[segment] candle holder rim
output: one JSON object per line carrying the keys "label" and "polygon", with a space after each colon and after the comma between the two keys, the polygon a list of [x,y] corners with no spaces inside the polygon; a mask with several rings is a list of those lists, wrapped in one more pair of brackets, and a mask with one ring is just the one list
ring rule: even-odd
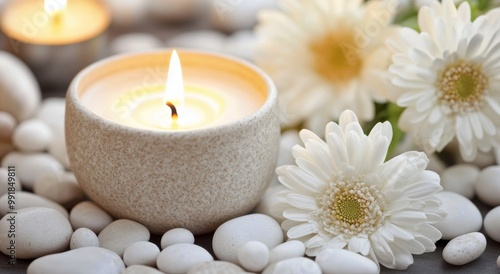
{"label": "candle holder rim", "polygon": [[[230,129],[238,129],[240,125],[244,125],[259,116],[273,110],[277,97],[277,88],[269,75],[256,65],[241,58],[218,52],[208,50],[187,48],[163,48],[161,49],[136,51],[114,55],[100,60],[82,69],[72,80],[67,92],[66,99],[74,101],[76,106],[89,117],[99,123],[113,127],[118,130],[133,133],[146,133],[149,135],[156,135],[160,136],[171,135],[175,135],[184,138],[192,135],[196,132],[196,136],[211,135],[215,132],[225,132]],[[237,120],[223,124],[210,127],[185,130],[157,130],[137,128],[120,124],[104,118],[93,112],[82,104],[78,94],[77,96],[78,85],[84,77],[94,69],[102,65],[120,60],[124,58],[130,58],[145,54],[154,54],[172,52],[174,49],[181,53],[200,54],[210,55],[226,59],[244,65],[252,70],[262,77],[266,85],[267,96],[262,106],[254,112]]]}

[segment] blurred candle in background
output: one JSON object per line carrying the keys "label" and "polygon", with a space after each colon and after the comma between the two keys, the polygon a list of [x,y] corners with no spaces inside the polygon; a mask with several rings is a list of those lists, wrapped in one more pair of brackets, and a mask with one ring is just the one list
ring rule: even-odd
{"label": "blurred candle in background", "polygon": [[98,0],[15,0],[6,4],[2,13],[1,22],[1,28],[9,40],[8,45],[10,50],[28,64],[37,77],[42,86],[57,87],[66,87],[79,70],[103,56],[104,52],[104,34],[110,23],[110,15],[104,4]]}

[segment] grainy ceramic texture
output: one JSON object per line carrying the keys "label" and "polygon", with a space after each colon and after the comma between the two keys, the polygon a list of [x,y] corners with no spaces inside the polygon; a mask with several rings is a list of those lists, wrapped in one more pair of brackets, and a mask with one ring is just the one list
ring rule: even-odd
{"label": "grainy ceramic texture", "polygon": [[[116,217],[135,220],[147,226],[153,233],[161,234],[170,229],[178,227],[186,228],[198,235],[215,230],[221,223],[248,212],[257,204],[274,173],[280,131],[277,107],[276,91],[271,79],[259,69],[249,63],[218,54],[184,51],[180,52],[182,58],[191,66],[210,66],[214,70],[220,70],[224,73],[233,73],[255,87],[255,92],[267,95],[264,105],[256,112],[235,122],[210,128],[187,131],[149,131],[123,126],[101,118],[82,105],[79,98],[91,82],[100,81],[112,72],[142,65],[149,60],[155,65],[169,53],[169,49],[114,57],[99,62],[83,70],[73,81],[67,94],[66,115],[66,139],[71,166],[82,188],[90,198]],[[207,58],[211,64],[204,63]]]}

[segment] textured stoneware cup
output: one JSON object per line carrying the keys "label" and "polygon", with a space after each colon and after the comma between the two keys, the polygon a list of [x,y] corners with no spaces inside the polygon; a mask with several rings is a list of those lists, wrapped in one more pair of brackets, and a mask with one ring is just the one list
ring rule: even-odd
{"label": "textured stoneware cup", "polygon": [[[196,66],[207,67],[205,60],[211,59],[210,70],[222,75],[230,73],[255,89],[256,93],[265,94],[265,101],[257,111],[236,121],[209,128],[185,131],[155,131],[124,126],[101,117],[82,104],[81,97],[91,86],[106,82],[110,75],[144,66],[161,64],[166,67],[163,57],[169,54],[167,50],[116,56],[102,60],[86,68],[76,76],[69,88],[66,99],[66,141],[71,167],[83,189],[90,198],[117,218],[128,218],[144,224],[154,233],[159,234],[176,227],[185,227],[197,235],[215,230],[221,223],[250,211],[259,201],[274,173],[280,131],[277,107],[277,92],[270,78],[258,68],[244,61],[223,55],[192,51],[180,51],[181,59],[187,60],[187,71],[196,71]],[[132,85],[140,84],[141,78],[123,79]],[[103,85],[103,93],[112,86]]]}

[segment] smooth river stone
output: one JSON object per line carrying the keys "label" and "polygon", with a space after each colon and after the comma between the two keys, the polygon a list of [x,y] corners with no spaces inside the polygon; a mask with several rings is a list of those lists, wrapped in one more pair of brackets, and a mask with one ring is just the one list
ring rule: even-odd
{"label": "smooth river stone", "polygon": [[22,152],[40,152],[45,151],[48,147],[52,139],[52,132],[48,125],[47,125],[42,121],[38,119],[29,119],[20,123],[16,128],[12,136],[12,140],[15,146]]}
{"label": "smooth river stone", "polygon": [[443,190],[448,191],[455,192],[464,196],[470,199],[474,198],[474,184],[478,176],[480,171],[478,167],[473,165],[467,164],[459,164],[448,168],[443,171],[440,175],[441,179],[441,183]]}
{"label": "smooth river stone", "polygon": [[112,24],[118,27],[125,28],[134,26],[139,24],[144,21],[149,2],[144,0],[104,0],[112,14]]}
{"label": "smooth river stone", "polygon": [[277,274],[289,273],[312,274],[322,274],[320,266],[315,262],[308,258],[303,257],[299,258],[294,258],[288,259],[269,265],[261,274]]}
{"label": "smooth river stone", "polygon": [[270,250],[269,263],[271,264],[287,259],[299,257],[303,257],[305,254],[305,246],[303,242],[296,240],[292,240],[281,244]]}
{"label": "smooth river stone", "polygon": [[43,100],[35,115],[36,118],[41,120],[47,124],[53,131],[56,135],[60,135],[64,136],[64,128],[65,106],[65,98],[48,98]]}
{"label": "smooth river stone", "polygon": [[101,247],[108,249],[116,253],[120,256],[123,256],[124,251],[127,247],[133,243],[140,241],[149,241],[150,237],[150,233],[148,229],[143,225],[137,222],[131,220],[125,219],[120,219],[113,222],[104,228],[98,235],[100,246]]}
{"label": "smooth river stone", "polygon": [[6,167],[10,165],[16,166],[16,171],[23,186],[28,189],[32,189],[35,181],[37,177],[48,172],[52,172],[56,174],[60,174],[64,169],[61,163],[52,156],[48,154],[44,153],[36,153],[30,154],[15,152],[11,152],[4,157],[1,164],[2,167]]}
{"label": "smooth river stone", "polygon": [[78,204],[72,208],[69,219],[72,225],[75,230],[83,227],[87,228],[98,234],[107,226],[113,222],[113,217],[93,202],[89,201],[85,201]]}
{"label": "smooth river stone", "polygon": [[200,13],[202,6],[205,2],[204,0],[149,0],[148,7],[148,13],[149,17],[161,23],[180,22],[186,21],[192,19]]}
{"label": "smooth river stone", "polygon": [[110,46],[110,50],[112,54],[117,54],[129,52],[133,51],[150,50],[159,48],[163,47],[163,43],[160,39],[155,36],[151,34],[145,33],[128,33],[117,37],[113,40]]}
{"label": "smooth river stone", "polygon": [[164,234],[161,239],[161,248],[163,249],[169,246],[174,244],[183,243],[194,244],[195,240],[193,233],[192,234],[189,230],[182,228],[174,228],[164,233]]}
{"label": "smooth river stone", "polygon": [[244,244],[238,251],[238,258],[240,265],[249,271],[254,272],[260,272],[268,265],[269,259],[269,251],[268,247],[264,244],[256,241],[249,241]]}
{"label": "smooth river stone", "polygon": [[256,208],[256,213],[264,214],[273,218],[280,223],[286,219],[282,216],[282,212],[276,205],[278,201],[276,197],[276,194],[283,190],[286,190],[287,188],[277,181],[276,177],[276,183],[273,181],[269,186],[263,195],[261,200]]}
{"label": "smooth river stone", "polygon": [[66,169],[70,169],[70,167],[66,149],[65,134],[64,130],[65,108],[65,98],[48,98],[43,101],[40,107],[37,112],[36,117],[37,118],[43,121],[51,128],[53,133],[53,137],[48,147],[48,152],[59,161],[63,164]]}
{"label": "smooth river stone", "polygon": [[153,243],[145,241],[140,241],[130,244],[125,250],[123,255],[123,259],[127,267],[128,266],[135,265],[156,266],[156,260],[159,254],[160,254],[160,250],[157,245]]}
{"label": "smooth river stone", "polygon": [[4,111],[9,113],[16,118],[17,121],[22,121],[32,116],[34,113],[40,102],[41,94],[39,86],[33,74],[27,66],[19,59],[13,55],[4,51],[0,51],[0,68],[4,68],[0,72],[0,111]]}
{"label": "smooth river stone", "polygon": [[481,171],[474,185],[477,197],[483,202],[488,205],[493,207],[500,205],[500,166],[491,166],[486,168]]}
{"label": "smooth river stone", "polygon": [[442,240],[450,240],[456,237],[467,233],[480,231],[483,219],[479,209],[470,200],[463,196],[453,192],[443,191],[436,194],[437,198],[441,199],[442,203],[441,209],[447,213],[447,216],[438,223],[433,225],[442,233]]}
{"label": "smooth river stone", "polygon": [[89,229],[85,228],[80,228],[73,232],[70,242],[70,249],[74,249],[86,247],[99,247],[99,241],[97,236],[94,232]]}
{"label": "smooth river stone", "polygon": [[2,111],[0,111],[0,140],[10,140],[13,132],[16,126],[16,120],[10,113]]}
{"label": "smooth river stone", "polygon": [[120,257],[113,252],[103,248],[95,247],[84,247],[57,254],[50,255],[38,259],[32,262],[28,267],[27,274],[91,274],[122,274],[125,268],[124,264]]}
{"label": "smooth river stone", "polygon": [[70,170],[71,168],[68,157],[66,143],[65,136],[63,135],[55,135],[52,139],[51,143],[49,145],[48,149],[48,153],[51,155],[61,163],[64,167],[66,169]]}
{"label": "smooth river stone", "polygon": [[206,250],[198,245],[181,243],[169,246],[162,251],[159,255],[157,259],[157,263],[158,269],[168,274],[187,273],[189,269],[199,264],[206,262],[213,261],[212,255]]}
{"label": "smooth river stone", "polygon": [[[0,221],[0,251],[8,256],[10,241],[8,236],[11,225],[14,225],[15,235],[15,250],[17,259],[31,259],[36,258],[50,254],[61,252],[68,248],[73,231],[68,220],[56,210],[50,208],[34,207],[23,209],[17,210],[17,214],[9,214],[3,217]],[[15,222],[9,221],[11,217],[15,217]]]}
{"label": "smooth river stone", "polygon": [[[29,192],[21,191],[16,191],[15,198],[15,208],[16,210],[28,208],[33,207],[40,207],[49,208],[53,209],[57,211],[66,218],[68,218],[68,212],[65,208],[58,204],[52,201],[40,196],[33,194]],[[4,215],[11,210],[8,207],[8,194],[4,194],[4,195],[0,197],[0,215]]]}
{"label": "smooth river stone", "polygon": [[482,255],[486,248],[487,242],[485,237],[482,233],[478,232],[473,232],[455,238],[448,242],[448,243],[443,250],[442,254],[445,261],[451,264],[456,265],[463,265],[473,261],[478,258]]}
{"label": "smooth river stone", "polygon": [[49,173],[40,175],[36,180],[33,186],[33,190],[35,194],[39,195],[60,204],[66,208],[66,209],[70,209],[76,205],[84,200],[85,196],[83,191],[78,184],[76,179],[73,173],[67,172],[56,174],[51,172]]}
{"label": "smooth river stone", "polygon": [[269,216],[261,214],[250,214],[227,221],[217,228],[214,234],[212,242],[213,250],[218,259],[238,264],[238,251],[247,241],[258,241],[264,244],[270,249],[271,249],[283,242],[283,233],[279,224]]}
{"label": "smooth river stone", "polygon": [[239,274],[248,273],[241,268],[237,265],[228,262],[222,261],[211,261],[209,262],[205,262],[197,265],[189,269],[188,274]]}
{"label": "smooth river stone", "polygon": [[315,260],[322,270],[323,274],[333,274],[337,273],[348,274],[375,274],[379,273],[379,269],[376,263],[369,259],[359,254],[343,249],[325,249],[317,255]]}
{"label": "smooth river stone", "polygon": [[255,59],[255,54],[257,38],[253,31],[249,30],[240,31],[235,33],[226,39],[224,46],[224,52],[231,55],[237,56],[244,59],[251,61]]}
{"label": "smooth river stone", "polygon": [[233,32],[239,30],[253,28],[257,22],[257,16],[258,12],[264,9],[274,9],[278,8],[277,0],[254,0],[250,1],[240,0],[234,1],[213,1],[210,16],[211,24],[215,27],[226,32]]}
{"label": "smooth river stone", "polygon": [[298,130],[289,130],[287,131],[286,131],[281,134],[280,143],[279,158],[278,156],[277,166],[286,165],[291,165],[295,164],[295,159],[292,154],[292,147],[298,144],[301,144],[301,141]]}
{"label": "smooth river stone", "polygon": [[484,228],[487,235],[494,240],[498,242],[500,242],[500,206],[497,206],[489,211],[486,215],[484,219]]}
{"label": "smooth river stone", "polygon": [[120,274],[165,274],[155,268],[147,266],[139,265],[133,265],[128,267]]}
{"label": "smooth river stone", "polygon": [[[8,193],[10,187],[8,183],[9,183],[8,168],[4,167],[0,167],[0,197],[5,194]],[[22,191],[22,187],[21,183],[17,175],[12,177],[14,181],[14,188],[15,192],[17,192]]]}
{"label": "smooth river stone", "polygon": [[166,42],[166,47],[181,47],[190,48],[211,50],[218,51],[223,51],[224,45],[226,39],[225,35],[219,32],[211,30],[197,30],[195,31],[185,32],[170,38]]}

